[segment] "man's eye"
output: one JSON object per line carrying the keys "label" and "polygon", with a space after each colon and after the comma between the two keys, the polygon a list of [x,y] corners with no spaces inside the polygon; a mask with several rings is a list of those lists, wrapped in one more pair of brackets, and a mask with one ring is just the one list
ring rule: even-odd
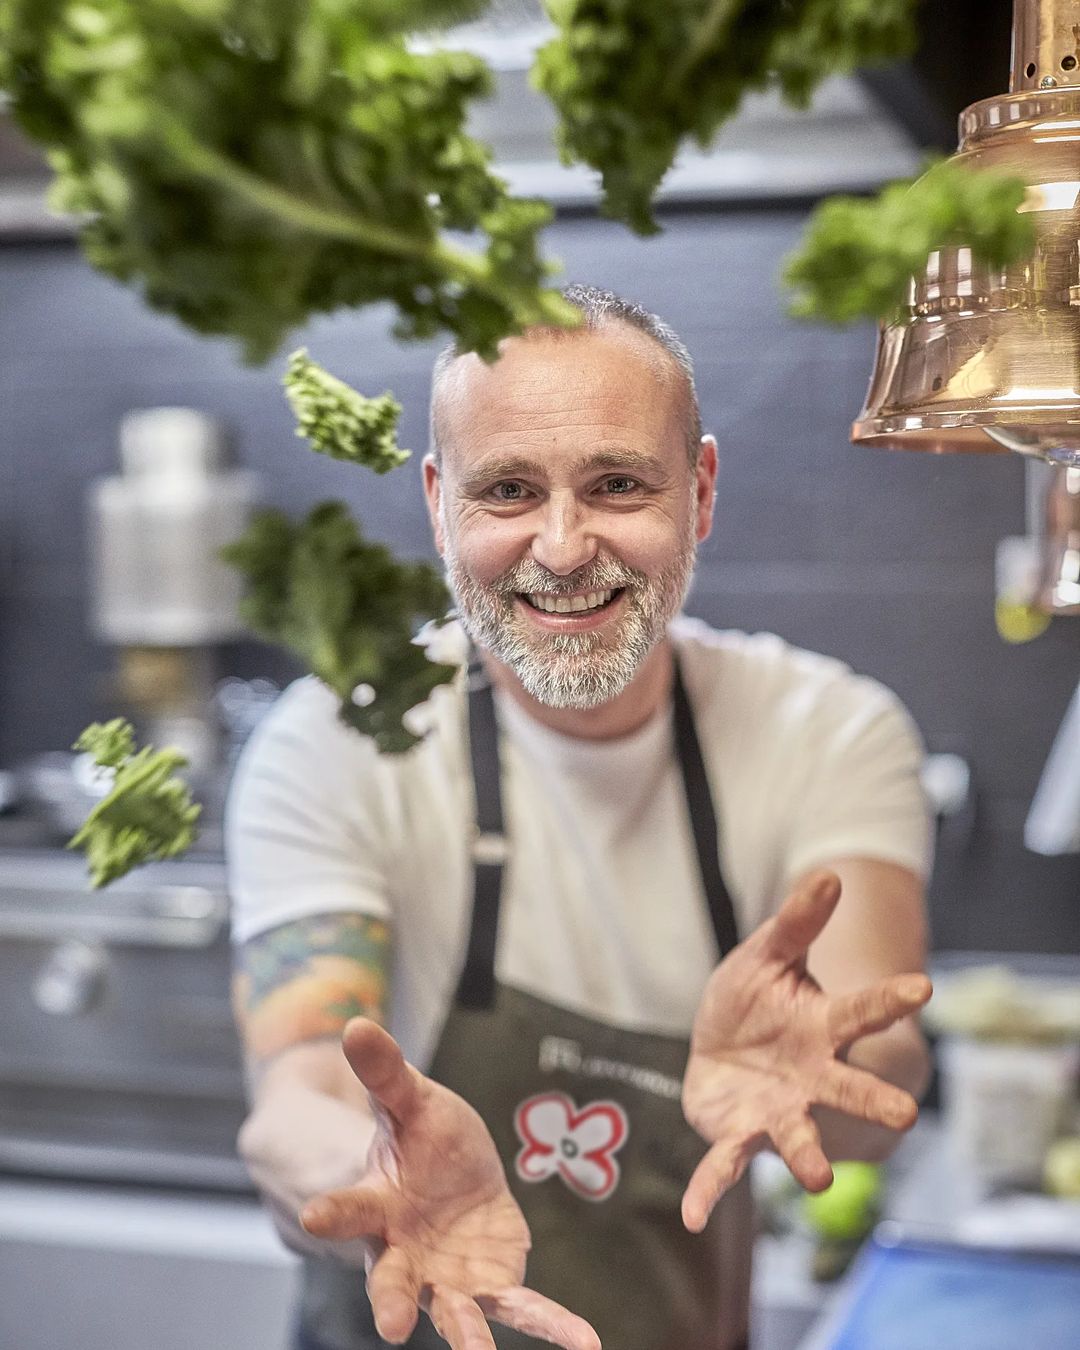
{"label": "man's eye", "polygon": [[514,481],[499,482],[490,489],[490,494],[497,502],[506,503],[514,503],[523,501],[528,492],[522,483]]}
{"label": "man's eye", "polygon": [[639,485],[637,480],[627,476],[611,476],[604,480],[604,489],[611,495],[624,495],[635,490]]}

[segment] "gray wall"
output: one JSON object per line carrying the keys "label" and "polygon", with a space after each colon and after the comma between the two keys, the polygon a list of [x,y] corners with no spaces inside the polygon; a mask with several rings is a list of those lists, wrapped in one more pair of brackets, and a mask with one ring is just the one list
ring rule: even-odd
{"label": "gray wall", "polygon": [[[720,439],[722,462],[717,528],[704,550],[690,609],[720,626],[774,630],[793,642],[833,654],[893,686],[911,709],[932,749],[960,751],[973,765],[978,798],[974,818],[944,826],[932,898],[936,946],[1080,952],[1080,858],[1042,859],[1024,851],[1020,831],[1041,767],[1080,667],[1080,622],[1061,619],[1029,646],[1009,647],[998,639],[993,625],[993,558],[997,539],[1023,530],[1023,465],[1016,457],[936,457],[855,450],[846,438],[868,378],[874,338],[867,326],[840,332],[796,325],[786,318],[774,278],[802,223],[800,212],[701,213],[670,214],[661,237],[645,242],[587,217],[559,220],[549,245],[570,276],[614,287],[660,310],[684,335],[696,358],[705,423]],[[195,339],[169,319],[149,313],[132,293],[93,274],[72,246],[8,244],[0,259],[0,765],[46,748],[65,748],[88,719],[116,711],[108,686],[113,656],[87,633],[83,497],[88,480],[114,468],[117,421],[131,407],[184,402],[224,416],[237,427],[241,459],[264,474],[267,500],[296,512],[325,497],[349,497],[371,533],[409,554],[432,554],[414,467],[377,481],[311,455],[296,438],[277,384],[283,358],[260,370],[244,369],[228,343]],[[297,338],[333,369],[373,393],[391,386],[405,405],[401,444],[423,448],[429,347],[400,347],[388,340],[389,315],[382,310],[319,321]],[[272,650],[250,642],[228,651],[222,669],[285,679],[295,668]]]}

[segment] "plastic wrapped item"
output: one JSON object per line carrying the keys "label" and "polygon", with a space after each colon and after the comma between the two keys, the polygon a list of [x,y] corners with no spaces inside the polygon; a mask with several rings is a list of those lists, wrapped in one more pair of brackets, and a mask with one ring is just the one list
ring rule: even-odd
{"label": "plastic wrapped item", "polygon": [[973,1180],[986,1191],[1001,1186],[1040,1186],[1045,1158],[1054,1138],[1068,1126],[1073,1103],[1080,1051],[1074,1043],[1040,1044],[1005,1043],[951,1035],[939,1045],[945,1129],[955,1162],[970,1173]]}
{"label": "plastic wrapped item", "polygon": [[90,494],[90,541],[94,572],[93,626],[104,640],[126,646],[191,646],[215,644],[244,632],[238,613],[243,578],[218,558],[218,550],[244,532],[256,498],[258,479],[252,472],[226,467],[226,438],[222,425],[192,408],[153,408],[128,414],[121,424],[120,443],[123,474],[96,481]]}

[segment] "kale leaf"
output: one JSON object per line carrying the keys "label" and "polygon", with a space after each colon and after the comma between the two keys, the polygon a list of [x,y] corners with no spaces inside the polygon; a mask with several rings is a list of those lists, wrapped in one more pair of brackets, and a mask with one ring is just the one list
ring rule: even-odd
{"label": "kale leaf", "polygon": [[403,725],[402,716],[455,674],[457,666],[432,662],[413,638],[419,620],[444,616],[450,600],[443,581],[430,564],[400,562],[384,546],[364,539],[344,503],[327,501],[314,508],[306,520],[296,525],[282,513],[271,509],[258,513],[243,536],[222,551],[223,558],[244,573],[248,587],[240,614],[258,635],[291,649],[340,699],[339,718],[353,728],[372,737],[380,750],[393,753],[408,749],[420,739]]}
{"label": "kale leaf", "polygon": [[603,210],[643,234],[656,232],[650,202],[685,137],[706,148],[723,122],[737,111],[745,93],[776,86],[789,101],[803,105],[824,76],[907,54],[914,46],[913,0],[648,0],[546,0],[559,32],[538,54],[532,78],[559,110],[559,149],[565,161],[581,161],[600,171],[605,195]]}
{"label": "kale leaf", "polygon": [[305,348],[291,354],[283,382],[288,400],[297,418],[296,434],[307,439],[314,450],[334,458],[365,466],[382,475],[405,462],[411,454],[396,445],[396,432],[401,406],[389,391],[376,398],[368,398],[328,372],[308,356]]}
{"label": "kale leaf", "polygon": [[179,751],[169,748],[158,751],[149,746],[135,752],[133,727],[121,718],[102,724],[95,723],[84,730],[73,748],[90,753],[100,767],[113,771],[111,790],[93,809],[67,846],[85,851],[93,888],[100,888],[145,862],[173,857],[185,851],[194,840],[201,807],[192,801],[188,785],[174,774],[188,762]]}
{"label": "kale leaf", "polygon": [[822,319],[841,324],[860,318],[889,317],[903,304],[911,277],[924,268],[931,250],[954,243],[969,246],[976,258],[990,267],[1003,268],[1034,248],[1035,230],[1032,214],[1018,212],[1027,191],[1021,179],[982,171],[973,171],[958,162],[943,161],[933,164],[918,181],[891,184],[876,198],[831,197],[821,204],[811,218],[800,249],[785,260],[784,282],[796,292],[790,311],[798,317]]}
{"label": "kale leaf", "polygon": [[[46,148],[55,173],[53,203],[81,217],[83,250],[96,268],[139,287],[146,301],[200,332],[238,337],[249,361],[266,360],[290,330],[317,313],[389,300],[398,308],[397,335],[426,338],[446,329],[462,348],[493,358],[499,339],[535,323],[574,324],[578,315],[543,282],[552,269],[539,256],[536,234],[552,214],[544,202],[513,198],[489,168],[489,151],[463,131],[469,102],[490,92],[490,74],[482,61],[466,52],[409,50],[403,32],[419,22],[436,23],[483,7],[431,0],[303,0],[0,0],[0,83],[23,130]],[[480,249],[464,248],[450,236],[463,231],[480,235]]]}

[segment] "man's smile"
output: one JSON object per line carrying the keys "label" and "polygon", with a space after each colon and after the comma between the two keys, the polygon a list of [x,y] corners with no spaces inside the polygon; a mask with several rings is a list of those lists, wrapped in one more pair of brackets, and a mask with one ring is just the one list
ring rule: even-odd
{"label": "man's smile", "polygon": [[589,611],[606,607],[624,588],[614,588],[569,595],[546,593],[525,593],[521,595],[533,608],[548,613],[568,614],[574,612]]}
{"label": "man's smile", "polygon": [[621,602],[626,594],[626,587],[620,587],[569,595],[540,592],[530,593],[516,593],[514,598],[530,623],[557,631],[579,631],[598,627],[606,622],[616,610],[622,610]]}

